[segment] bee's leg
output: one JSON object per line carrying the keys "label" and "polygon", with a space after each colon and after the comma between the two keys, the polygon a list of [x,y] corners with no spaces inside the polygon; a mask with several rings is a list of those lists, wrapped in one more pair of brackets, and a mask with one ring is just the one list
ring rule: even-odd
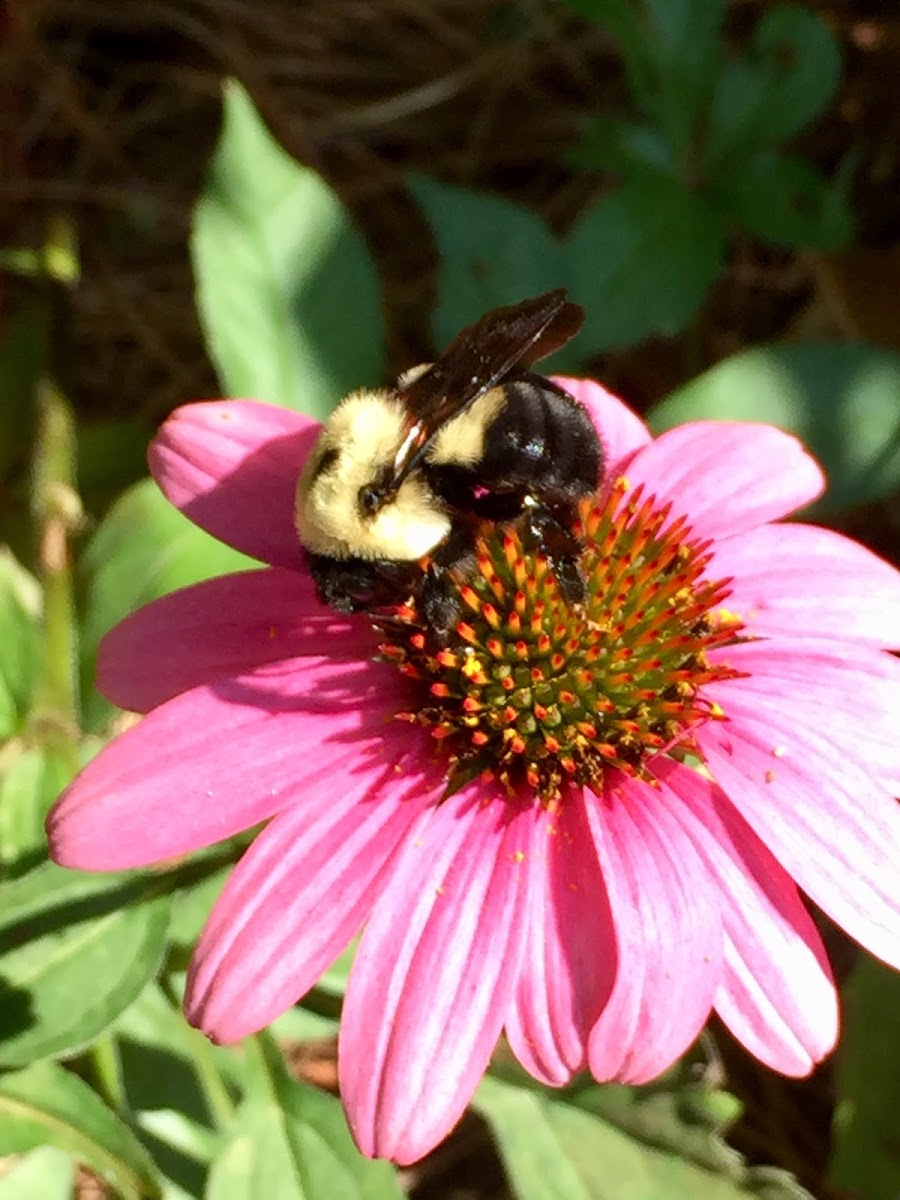
{"label": "bee's leg", "polygon": [[362,559],[352,558],[339,560],[308,552],[307,559],[319,599],[334,610],[347,615],[372,608],[380,581],[376,564]]}
{"label": "bee's leg", "polygon": [[522,520],[536,550],[545,557],[566,600],[572,604],[583,604],[587,597],[586,585],[578,562],[584,547],[571,529],[575,514],[564,510],[552,511],[533,502],[525,506]]}
{"label": "bee's leg", "polygon": [[460,601],[459,596],[460,580],[464,580],[471,574],[475,561],[473,530],[464,523],[454,528],[446,540],[433,554],[425,575],[420,596],[421,610],[426,622],[442,646],[448,642],[460,619]]}

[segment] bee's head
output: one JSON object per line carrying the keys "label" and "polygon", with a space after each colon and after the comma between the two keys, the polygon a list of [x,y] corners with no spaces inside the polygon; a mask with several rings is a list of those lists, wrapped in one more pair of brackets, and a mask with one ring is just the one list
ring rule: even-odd
{"label": "bee's head", "polygon": [[295,523],[302,543],[312,552],[330,557],[414,561],[431,551],[450,531],[449,517],[420,471],[412,471],[396,489],[384,485],[404,437],[405,411],[396,394],[385,391],[362,391],[351,394],[339,405],[325,425],[304,466],[297,486]]}

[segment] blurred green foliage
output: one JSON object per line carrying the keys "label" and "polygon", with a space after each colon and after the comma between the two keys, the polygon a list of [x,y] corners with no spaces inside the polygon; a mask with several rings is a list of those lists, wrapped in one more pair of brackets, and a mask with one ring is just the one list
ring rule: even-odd
{"label": "blurred green foliage", "polygon": [[621,52],[634,112],[623,116],[586,116],[578,143],[563,155],[567,163],[615,181],[561,238],[554,236],[532,213],[499,198],[416,177],[408,183],[434,231],[440,253],[435,335],[439,346],[482,311],[563,285],[588,312],[582,334],[550,363],[551,369],[570,370],[602,351],[632,345],[653,334],[674,335],[688,327],[724,267],[729,235],[738,231],[789,248],[835,249],[848,243],[853,231],[848,202],[850,159],[832,181],[785,144],[817,118],[834,99],[840,75],[840,53],[830,30],[807,10],[791,6],[775,7],[762,14],[750,44],[740,57],[730,52],[722,30],[725,0],[568,0],[572,8],[611,31]]}

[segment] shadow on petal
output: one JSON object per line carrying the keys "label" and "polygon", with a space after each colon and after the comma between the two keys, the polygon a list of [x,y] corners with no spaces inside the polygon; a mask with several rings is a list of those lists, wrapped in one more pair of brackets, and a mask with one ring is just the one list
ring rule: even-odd
{"label": "shadow on petal", "polygon": [[316,422],[288,410],[250,401],[215,401],[184,406],[170,417],[151,444],[148,455],[151,472],[166,497],[192,521],[223,542],[263,562],[295,569],[304,567],[304,557],[294,526],[295,489],[300,472],[320,428]]}

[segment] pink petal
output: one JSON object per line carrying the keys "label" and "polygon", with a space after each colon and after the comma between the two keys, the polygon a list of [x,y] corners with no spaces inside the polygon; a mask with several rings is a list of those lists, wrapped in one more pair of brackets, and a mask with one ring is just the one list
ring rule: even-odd
{"label": "pink petal", "polygon": [[505,1027],[513,1052],[532,1076],[554,1087],[564,1084],[587,1066],[587,1039],[612,990],[617,964],[616,939],[602,878],[587,823],[584,796],[574,789],[556,811],[537,811],[540,870],[536,872],[530,907],[528,942],[516,998]]}
{"label": "pink petal", "polygon": [[839,1020],[836,989],[821,939],[791,880],[715,785],[691,769],[661,760],[656,770],[684,804],[680,816],[716,885],[725,936],[724,976],[714,1006],[736,1037],[759,1059],[777,1071],[794,1076],[806,1075],[835,1046]]}
{"label": "pink petal", "polygon": [[611,996],[589,1039],[589,1065],[594,1077],[636,1084],[647,1082],[665,1070],[692,1044],[708,1017],[722,974],[723,935],[716,896],[698,853],[673,814],[680,805],[663,784],[659,790],[619,775],[602,797],[585,805],[603,875],[617,936],[619,969]]}
{"label": "pink petal", "polygon": [[47,823],[52,857],[61,865],[88,870],[116,870],[146,865],[186,854],[229,837],[271,816],[307,789],[349,770],[363,755],[383,753],[398,729],[387,717],[402,706],[401,680],[394,668],[306,657],[263,667],[238,678],[198,687],[158,708],[110,744],[80,773],[50,812]]}
{"label": "pink petal", "polygon": [[672,500],[675,513],[687,516],[701,537],[725,537],[781,517],[810,502],[824,491],[825,479],[821,469],[796,438],[770,425],[734,422],[701,421],[683,425],[667,431],[636,455],[626,470],[629,482],[635,487],[641,484],[661,501]]}
{"label": "pink petal", "polygon": [[444,778],[434,767],[423,768],[419,731],[403,726],[396,731],[387,756],[363,760],[305,790],[288,809],[275,816],[238,864],[215,906],[197,946],[189,976],[185,1006],[189,1020],[219,1042],[233,1042],[264,1027],[306,992],[360,929],[383,886],[385,871],[422,809],[435,803],[444,789]]}
{"label": "pink petal", "polygon": [[900,794],[900,747],[897,734],[900,711],[900,660],[887,653],[863,646],[819,638],[783,638],[745,643],[709,653],[710,660],[725,662],[747,675],[718,685],[709,692],[729,713],[732,696],[738,695],[744,705],[764,710],[784,728],[797,724],[827,734],[833,744],[852,748],[852,753],[890,794]]}
{"label": "pink petal", "polygon": [[293,521],[296,483],[304,461],[321,426],[292,410],[252,401],[230,400],[190,404],[176,410],[160,429],[149,448],[150,470],[166,497],[189,518],[219,540],[262,561],[290,568],[302,567],[304,562]]}
{"label": "pink petal", "polygon": [[729,722],[723,725],[709,723],[697,735],[712,774],[755,832],[804,891],[851,936],[893,966],[900,966],[900,905],[898,901],[898,864],[900,860],[900,808],[855,760],[853,746],[835,746],[829,736],[794,724],[788,725],[731,692],[728,699]]}
{"label": "pink petal", "polygon": [[98,656],[97,685],[101,692],[120,707],[143,713],[191,688],[244,672],[271,661],[327,651],[333,656],[373,656],[380,640],[364,619],[341,617],[319,603],[309,573],[272,568],[211,579],[160,598],[127,617],[102,640]]}
{"label": "pink petal", "polygon": [[900,572],[854,541],[826,529],[793,523],[754,529],[717,544],[708,573],[713,578],[733,577],[732,593],[727,602],[756,635],[794,634],[855,640],[885,647],[900,647]]}
{"label": "pink petal", "polygon": [[595,381],[564,376],[557,376],[553,379],[578,400],[588,411],[599,433],[605,456],[605,475],[610,476],[621,471],[636,451],[650,443],[651,435],[643,421],[618,398]]}
{"label": "pink petal", "polygon": [[437,1144],[461,1116],[488,1062],[512,999],[524,947],[537,826],[530,805],[515,805],[480,785],[471,785],[428,813],[406,846],[369,920],[354,964],[344,1004],[339,1050],[341,1091],[353,1136],[363,1153],[407,1163],[417,1160]]}

